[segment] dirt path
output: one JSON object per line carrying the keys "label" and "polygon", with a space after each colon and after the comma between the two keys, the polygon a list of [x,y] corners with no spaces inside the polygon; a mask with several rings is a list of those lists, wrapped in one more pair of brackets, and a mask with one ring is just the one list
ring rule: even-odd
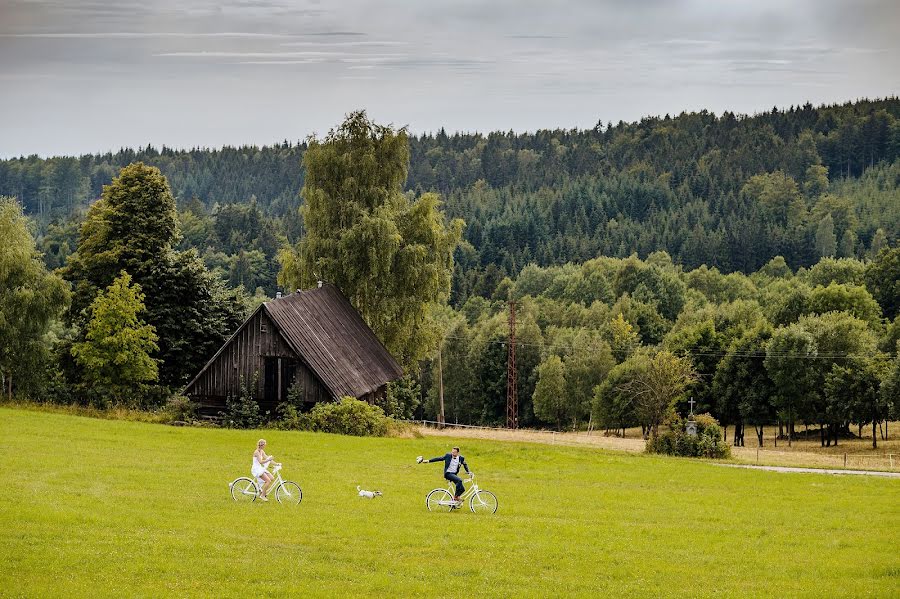
{"label": "dirt path", "polygon": [[900,473],[896,472],[892,472],[861,470],[828,469],[795,467],[773,466],[761,466],[741,464],[727,464],[717,463],[714,465],[726,467],[751,469],[787,473],[808,473],[838,475],[861,475],[876,476],[890,478],[900,478]]}

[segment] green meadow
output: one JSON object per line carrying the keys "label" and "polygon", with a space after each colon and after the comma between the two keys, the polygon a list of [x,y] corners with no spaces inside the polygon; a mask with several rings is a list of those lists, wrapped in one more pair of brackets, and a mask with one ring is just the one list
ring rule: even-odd
{"label": "green meadow", "polygon": [[[181,428],[0,407],[0,470],[5,487],[0,499],[0,595],[60,597],[99,596],[257,597],[264,596],[693,596],[900,596],[900,480],[870,477],[787,474],[728,468],[706,462],[579,448],[468,439],[459,442],[482,487],[496,492],[501,504],[497,514],[429,513],[424,502],[426,492],[443,484],[440,464],[415,465],[416,455],[441,456],[453,442],[447,438],[377,439],[294,432]],[[228,493],[229,480],[248,473],[257,438],[268,439],[268,451],[285,464],[283,475],[300,483],[305,497],[299,506],[233,503]],[[375,501],[357,497],[356,485],[385,493]]]}

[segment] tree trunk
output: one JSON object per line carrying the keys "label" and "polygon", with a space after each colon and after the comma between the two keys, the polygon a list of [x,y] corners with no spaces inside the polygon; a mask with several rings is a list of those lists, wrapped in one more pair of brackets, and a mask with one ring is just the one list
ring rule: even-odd
{"label": "tree trunk", "polygon": [[744,427],[742,421],[735,424],[733,436],[733,444],[735,447],[744,445]]}
{"label": "tree trunk", "polygon": [[756,426],[756,431],[758,439],[758,443],[759,447],[763,447],[763,443],[764,427],[762,426]]}
{"label": "tree trunk", "polygon": [[[825,425],[823,424],[821,425],[820,426],[820,443],[821,447],[826,447],[825,434]],[[826,446],[830,446],[830,432],[829,434],[828,445]]]}
{"label": "tree trunk", "polygon": [[877,449],[877,445],[876,424],[876,417],[873,417],[872,426],[872,445],[873,449]]}
{"label": "tree trunk", "polygon": [[789,447],[792,447],[792,439],[794,431],[794,421],[793,408],[792,405],[789,411],[788,435]]}

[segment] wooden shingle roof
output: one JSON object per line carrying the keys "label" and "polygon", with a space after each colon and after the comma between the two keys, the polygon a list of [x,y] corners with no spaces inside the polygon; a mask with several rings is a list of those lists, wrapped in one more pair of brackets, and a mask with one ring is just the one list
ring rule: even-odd
{"label": "wooden shingle roof", "polygon": [[335,286],[327,283],[318,288],[298,292],[264,303],[263,308],[278,328],[286,341],[320,379],[335,397],[347,396],[360,397],[403,375],[403,370],[347,299]]}

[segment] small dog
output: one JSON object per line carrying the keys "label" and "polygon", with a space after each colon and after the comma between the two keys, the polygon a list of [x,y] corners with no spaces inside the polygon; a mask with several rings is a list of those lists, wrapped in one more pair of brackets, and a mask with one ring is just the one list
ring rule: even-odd
{"label": "small dog", "polygon": [[372,499],[382,496],[382,492],[378,491],[373,491],[363,490],[360,486],[356,486],[359,497],[367,498]]}

